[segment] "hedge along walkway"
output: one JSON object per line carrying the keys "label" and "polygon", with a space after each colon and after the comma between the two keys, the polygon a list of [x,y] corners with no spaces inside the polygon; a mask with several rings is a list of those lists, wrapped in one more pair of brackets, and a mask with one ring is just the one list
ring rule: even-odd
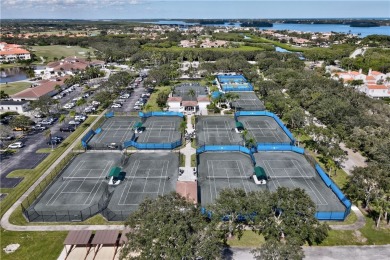
{"label": "hedge along walkway", "polygon": [[[5,213],[2,218],[0,223],[3,228],[10,231],[58,231],[81,230],[123,230],[124,225],[53,225],[31,226],[20,226],[12,224],[8,221],[11,215],[22,203],[26,199],[28,195],[34,191],[34,190],[45,177],[50,174],[55,167],[71,152],[73,148],[81,142],[81,138],[92,128],[94,124],[91,124],[68,148],[39,178],[10,208]],[[95,121],[96,122],[104,116],[105,112],[104,110],[98,117]]]}

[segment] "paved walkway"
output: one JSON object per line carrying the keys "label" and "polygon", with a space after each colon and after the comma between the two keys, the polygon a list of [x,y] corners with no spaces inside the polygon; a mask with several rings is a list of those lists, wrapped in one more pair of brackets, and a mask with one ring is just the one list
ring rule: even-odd
{"label": "paved walkway", "polygon": [[357,217],[357,221],[355,223],[348,225],[328,225],[334,230],[357,230],[365,226],[365,222],[366,224],[364,216],[360,210],[354,205],[353,204],[351,208],[354,213],[355,213]]}
{"label": "paved walkway", "polygon": [[[196,149],[195,149],[191,146],[191,142],[187,142],[186,146],[180,150],[180,154],[181,153],[186,156],[185,157],[185,167],[180,167],[181,170],[184,170],[183,174],[180,175],[178,179],[180,181],[194,181],[197,179],[196,176],[196,169],[197,168],[193,167],[191,167],[191,156],[196,153]],[[188,133],[192,133],[194,130],[192,123],[192,119],[193,115],[187,115],[187,128],[186,128]],[[195,172],[194,169],[194,168],[195,168]]]}
{"label": "paved walkway", "polygon": [[[10,231],[57,231],[80,230],[123,230],[124,226],[122,225],[52,225],[30,226],[22,226],[14,225],[9,222],[9,219],[11,215],[21,204],[24,200],[39,184],[64,158],[68,154],[72,151],[72,150],[81,140],[85,133],[91,129],[93,125],[91,125],[81,134],[78,139],[72,143],[64,153],[60,156],[32,186],[13,204],[3,216],[0,223],[3,228]],[[105,113],[105,110],[95,121],[99,120]]]}

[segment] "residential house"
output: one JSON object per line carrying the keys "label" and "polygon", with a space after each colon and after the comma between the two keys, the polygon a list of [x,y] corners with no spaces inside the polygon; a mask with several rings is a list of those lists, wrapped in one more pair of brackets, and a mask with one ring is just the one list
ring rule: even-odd
{"label": "residential house", "polygon": [[14,44],[8,44],[5,42],[0,42],[0,63],[7,62],[14,62],[18,60],[30,60],[31,58],[30,52],[26,50],[21,48],[20,45]]}

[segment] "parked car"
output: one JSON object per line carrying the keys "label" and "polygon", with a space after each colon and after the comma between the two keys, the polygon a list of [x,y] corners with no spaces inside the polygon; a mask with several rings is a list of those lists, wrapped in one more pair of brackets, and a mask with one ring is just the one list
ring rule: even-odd
{"label": "parked car", "polygon": [[0,140],[11,140],[15,139],[15,136],[13,135],[2,135],[4,136],[0,136]]}
{"label": "parked car", "polygon": [[61,132],[71,132],[75,131],[75,127],[70,125],[62,127],[60,129]]}
{"label": "parked car", "polygon": [[110,107],[113,108],[119,108],[123,106],[119,104],[118,104],[114,104]]}
{"label": "parked car", "polygon": [[134,109],[137,110],[141,110],[143,108],[140,106],[134,106]]}
{"label": "parked car", "polygon": [[92,105],[100,105],[100,102],[98,101],[92,101]]}
{"label": "parked car", "polygon": [[76,115],[75,118],[75,120],[80,121],[85,121],[87,117],[88,116],[82,115]]}
{"label": "parked car", "polygon": [[27,127],[15,127],[14,126],[13,131],[27,131],[30,129]]}
{"label": "parked car", "polygon": [[36,118],[42,118],[45,116],[43,114],[39,113],[33,116]]}
{"label": "parked car", "polygon": [[124,94],[120,96],[120,98],[127,99],[131,96],[128,94]]}
{"label": "parked car", "polygon": [[53,122],[50,120],[46,120],[48,119],[44,120],[43,120],[39,122],[41,125],[51,125]]}
{"label": "parked car", "polygon": [[31,129],[36,130],[45,130],[48,128],[46,126],[39,124],[37,124],[33,126],[32,125]]}
{"label": "parked car", "polygon": [[60,141],[61,143],[64,139],[64,137],[60,136],[52,136],[51,139]]}
{"label": "parked car", "polygon": [[88,98],[89,97],[89,93],[85,93],[82,97],[84,98]]}
{"label": "parked car", "polygon": [[16,142],[11,144],[7,147],[11,149],[15,149],[22,148],[24,146],[23,142]]}
{"label": "parked car", "polygon": [[47,145],[56,145],[60,143],[61,143],[61,142],[55,139],[50,139],[52,140],[47,141]]}
{"label": "parked car", "polygon": [[72,120],[67,123],[70,125],[76,125],[76,126],[80,124],[81,124],[81,122],[77,120]]}

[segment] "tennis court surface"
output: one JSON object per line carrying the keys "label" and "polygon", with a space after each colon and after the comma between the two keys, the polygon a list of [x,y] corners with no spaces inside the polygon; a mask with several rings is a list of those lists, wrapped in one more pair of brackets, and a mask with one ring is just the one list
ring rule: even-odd
{"label": "tennis court surface", "polygon": [[253,92],[237,92],[236,94],[240,97],[230,105],[238,111],[258,111],[265,110],[265,107],[262,101],[260,101],[256,94]]}
{"label": "tennis court surface", "polygon": [[115,143],[119,145],[123,144],[124,141],[130,140],[133,134],[133,130],[132,129],[134,124],[141,121],[141,119],[137,117],[115,116],[116,117],[107,118],[100,128],[103,130],[99,133],[94,135],[91,139],[88,144],[92,147],[97,146],[101,147],[110,145],[111,143]]}
{"label": "tennis court surface", "polygon": [[275,191],[279,187],[286,187],[291,189],[298,188],[303,188],[317,206],[317,211],[344,211],[345,207],[331,190],[324,183],[313,167],[309,164],[304,156],[300,154],[292,152],[259,152],[254,154],[257,166],[261,166],[265,171],[267,175],[270,179],[267,185],[271,192]]}
{"label": "tennis court surface", "polygon": [[179,128],[180,124],[183,120],[182,118],[174,116],[154,116],[146,118],[143,124],[144,129],[142,133],[136,134],[136,143],[155,143],[159,144],[164,143],[171,143],[177,141],[181,139],[181,133],[179,132]]}
{"label": "tennis court surface", "polygon": [[289,144],[291,141],[290,139],[283,130],[272,117],[264,116],[241,116],[236,119],[244,125],[244,129],[248,130],[249,135],[254,137],[257,143],[285,143]]}
{"label": "tennis court surface", "polygon": [[135,153],[131,155],[128,165],[122,170],[127,173],[125,181],[116,187],[114,192],[108,205],[108,209],[116,215],[127,215],[136,210],[141,202],[146,198],[156,198],[160,195],[166,194],[176,190],[176,182],[178,177],[179,161],[178,153]]}
{"label": "tennis court surface", "polygon": [[254,170],[253,162],[249,155],[237,152],[207,152],[197,155],[199,156],[198,171],[198,183],[200,191],[200,201],[202,206],[206,206],[211,203],[217,198],[220,191],[225,188],[240,188],[248,192],[259,190],[266,189],[266,185],[256,185],[250,176],[253,174]]}
{"label": "tennis court surface", "polygon": [[[176,86],[172,93],[172,96],[177,97],[182,97],[183,102],[184,101],[188,101],[197,100],[198,95],[199,96],[207,96],[208,94],[207,88],[204,86],[202,86],[198,83],[183,83],[183,84]],[[189,95],[190,91],[191,90],[193,91],[195,95],[193,96]]]}
{"label": "tennis court surface", "polygon": [[[48,216],[52,215],[52,217],[70,214],[66,211],[75,212],[77,216],[75,219],[79,218],[80,211],[87,210],[86,214],[95,213],[99,212],[98,203],[105,194],[108,188],[108,181],[104,179],[108,174],[111,168],[115,166],[120,166],[121,155],[117,153],[113,154],[107,153],[83,153],[74,158],[72,162],[64,170],[61,174],[33,205],[35,211]],[[109,198],[103,198],[104,201]],[[49,218],[45,220],[50,222]]]}
{"label": "tennis court surface", "polygon": [[243,141],[241,135],[235,131],[235,121],[233,118],[225,116],[198,116],[195,128],[197,133],[197,145],[203,145],[210,144],[208,145],[217,144],[242,144]]}

